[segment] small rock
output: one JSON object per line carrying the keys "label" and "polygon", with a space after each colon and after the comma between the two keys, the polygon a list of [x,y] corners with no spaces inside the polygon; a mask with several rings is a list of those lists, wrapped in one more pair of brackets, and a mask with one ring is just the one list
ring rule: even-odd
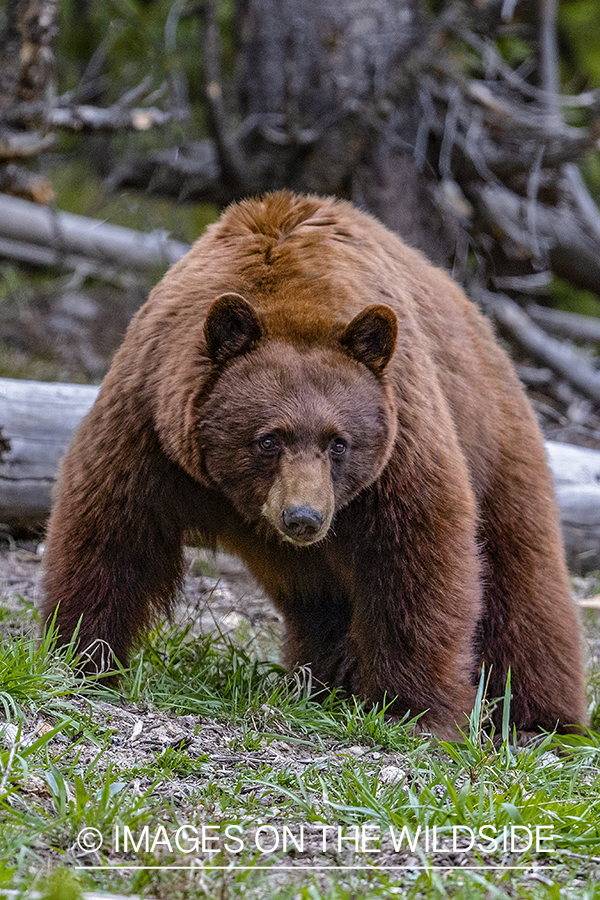
{"label": "small rock", "polygon": [[137,739],[141,733],[143,729],[143,724],[141,720],[137,720],[134,725],[132,731],[130,738],[130,741],[133,741]]}
{"label": "small rock", "polygon": [[221,625],[224,630],[232,631],[237,629],[242,622],[242,617],[236,612],[232,611],[225,614],[221,620]]}
{"label": "small rock", "polygon": [[43,779],[38,776],[29,774],[25,788],[27,793],[34,794],[47,798],[52,796],[47,784]]}
{"label": "small rock", "polygon": [[40,736],[45,734],[52,730],[52,726],[45,720],[41,720],[37,725],[35,731],[36,736]]}
{"label": "small rock", "polygon": [[382,767],[379,773],[379,782],[382,784],[400,784],[405,779],[406,775],[405,771],[394,765],[388,765]]}
{"label": "small rock", "polygon": [[10,748],[15,744],[19,731],[18,726],[12,723],[8,723],[0,727],[0,743],[5,747]]}

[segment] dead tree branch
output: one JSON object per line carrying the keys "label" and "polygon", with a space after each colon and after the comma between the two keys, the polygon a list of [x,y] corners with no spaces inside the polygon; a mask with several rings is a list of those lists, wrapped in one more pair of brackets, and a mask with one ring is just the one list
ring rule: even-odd
{"label": "dead tree branch", "polygon": [[235,194],[222,180],[221,169],[214,143],[210,140],[203,140],[178,148],[166,150],[149,156],[143,159],[135,158],[122,160],[108,179],[108,187],[114,189],[131,188],[180,200],[189,200],[211,202],[219,206],[223,206],[235,199]]}
{"label": "dead tree branch", "polygon": [[543,307],[532,303],[527,306],[526,311],[532,320],[549,331],[563,338],[596,342],[600,342],[600,319],[589,316]]}
{"label": "dead tree branch", "polygon": [[[538,101],[542,104],[547,104],[549,98],[546,89],[525,80],[519,72],[514,70],[505,62],[489,39],[482,39],[467,28],[461,21],[456,29],[457,35],[480,54],[484,63],[486,71],[491,80],[495,83],[495,76],[499,75],[506,83],[508,87],[524,98],[528,98]],[[563,108],[600,109],[600,90],[590,90],[574,95],[558,93],[554,99]]]}
{"label": "dead tree branch", "polygon": [[546,107],[549,114],[555,116],[559,123],[562,119],[560,105],[558,98],[560,94],[559,63],[558,45],[556,31],[556,24],[558,12],[558,0],[539,0],[540,34],[540,67],[541,83],[546,96]]}
{"label": "dead tree branch", "polygon": [[[41,118],[47,129],[61,129],[73,131],[115,131],[128,129],[142,131],[148,130],[154,126],[163,126],[174,118],[174,113],[151,107],[129,108],[117,103],[109,107],[104,108],[88,105],[51,106],[39,104],[23,104],[8,109],[0,113],[0,122],[26,123]],[[19,137],[24,138],[23,132],[14,132],[4,155],[24,155],[17,142]],[[36,133],[26,133],[30,141],[41,140]],[[45,148],[37,146],[33,152],[36,153]]]}
{"label": "dead tree branch", "polygon": [[[105,109],[80,102],[87,94],[98,92],[89,80],[98,81],[95,74],[97,67],[92,60],[80,87],[57,100],[54,85],[54,58],[52,52],[52,42],[57,30],[55,22],[59,0],[9,0],[6,29],[0,40],[0,190],[36,202],[50,202],[54,197],[50,183],[30,172],[26,164],[55,143],[57,130],[84,132],[146,131],[157,126],[161,126],[188,113],[176,105],[171,111],[149,106],[132,106],[151,91],[152,79],[148,76],[137,86],[125,92],[117,102]],[[97,62],[104,56],[102,50],[98,55]]]}
{"label": "dead tree branch", "polygon": [[590,231],[581,220],[572,204],[565,201],[558,206],[551,207],[538,202],[535,211],[536,231],[535,238],[528,224],[528,200],[499,185],[482,185],[473,191],[472,198],[475,202],[484,228],[495,234],[508,258],[530,261],[538,267],[548,260],[553,271],[561,277],[577,286],[600,294],[600,237]]}
{"label": "dead tree branch", "polygon": [[600,373],[584,362],[572,348],[550,337],[537,325],[529,317],[515,302],[502,294],[487,292],[482,292],[482,302],[504,328],[508,329],[512,337],[531,354],[573,384],[587,397],[600,404]]}

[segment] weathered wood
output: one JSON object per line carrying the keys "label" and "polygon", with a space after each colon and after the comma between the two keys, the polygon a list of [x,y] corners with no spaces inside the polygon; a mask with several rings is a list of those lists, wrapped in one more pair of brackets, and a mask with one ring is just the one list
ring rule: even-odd
{"label": "weathered wood", "polygon": [[[583,222],[581,214],[569,206],[553,207],[540,203],[531,204],[529,200],[501,186],[487,184],[478,189],[476,201],[479,214],[490,228],[495,228],[507,247],[512,246],[514,255],[533,259],[548,258],[552,271],[573,285],[598,293],[600,289],[600,239],[587,221]],[[532,221],[528,227],[528,214]]]}
{"label": "weathered wood", "polygon": [[545,364],[549,366],[596,403],[600,403],[600,373],[585,361],[569,344],[563,343],[547,335],[519,306],[516,302],[500,293],[493,293],[484,290],[480,292],[482,302],[498,321],[502,325],[509,330],[512,336],[526,349]]}
{"label": "weathered wood", "polygon": [[[42,527],[50,509],[52,488],[60,460],[68,445],[79,422],[90,409],[98,393],[98,387],[71,384],[43,383],[0,378],[0,523],[15,531]],[[548,458],[555,480],[569,565],[574,572],[582,573],[600,569],[600,452],[547,441]]]}
{"label": "weathered wood", "polygon": [[550,465],[553,473],[561,516],[561,521],[568,563],[571,571],[582,574],[600,569],[600,452],[571,445],[552,442],[547,442],[546,446]]}
{"label": "weathered wood", "polygon": [[533,321],[560,337],[596,342],[600,342],[600,319],[590,316],[544,307],[531,303],[526,308],[527,313]]}
{"label": "weathered wood", "polygon": [[45,383],[11,379],[0,379],[0,523],[15,531],[39,528],[47,518],[51,502],[51,492],[60,460],[66,449],[78,424],[93,404],[98,392],[98,387],[70,384]]}
{"label": "weathered wood", "polygon": [[[18,246],[31,245],[45,251],[46,264],[51,264],[47,253],[52,252],[58,265],[63,256],[81,257],[128,269],[132,267],[138,271],[148,271],[174,263],[189,249],[188,245],[169,239],[164,232],[144,233],[125,227],[102,222],[79,215],[58,211],[0,193],[0,236]],[[37,261],[32,251],[32,262]],[[10,256],[10,244],[7,251]]]}

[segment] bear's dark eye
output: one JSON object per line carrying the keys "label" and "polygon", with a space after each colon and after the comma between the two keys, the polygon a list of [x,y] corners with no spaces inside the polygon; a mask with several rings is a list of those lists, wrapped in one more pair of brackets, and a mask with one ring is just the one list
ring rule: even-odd
{"label": "bear's dark eye", "polygon": [[258,446],[261,452],[268,455],[273,455],[279,452],[279,443],[275,435],[268,434],[258,439]]}
{"label": "bear's dark eye", "polygon": [[346,441],[341,438],[334,438],[330,443],[330,453],[335,456],[340,456],[346,452],[347,446]]}

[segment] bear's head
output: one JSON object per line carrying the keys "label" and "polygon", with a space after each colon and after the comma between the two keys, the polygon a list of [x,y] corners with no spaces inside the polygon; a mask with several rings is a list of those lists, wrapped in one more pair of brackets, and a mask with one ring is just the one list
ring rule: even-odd
{"label": "bear's head", "polygon": [[376,480],[389,459],[397,430],[394,400],[383,373],[396,345],[397,323],[393,310],[381,304],[364,309],[347,326],[338,328],[323,345],[295,343],[270,338],[262,318],[244,298],[236,294],[224,294],[213,303],[204,325],[206,352],[213,366],[212,386],[200,410],[199,432],[205,476],[210,486],[224,494],[246,521],[294,545],[307,546],[326,537],[335,513]]}

